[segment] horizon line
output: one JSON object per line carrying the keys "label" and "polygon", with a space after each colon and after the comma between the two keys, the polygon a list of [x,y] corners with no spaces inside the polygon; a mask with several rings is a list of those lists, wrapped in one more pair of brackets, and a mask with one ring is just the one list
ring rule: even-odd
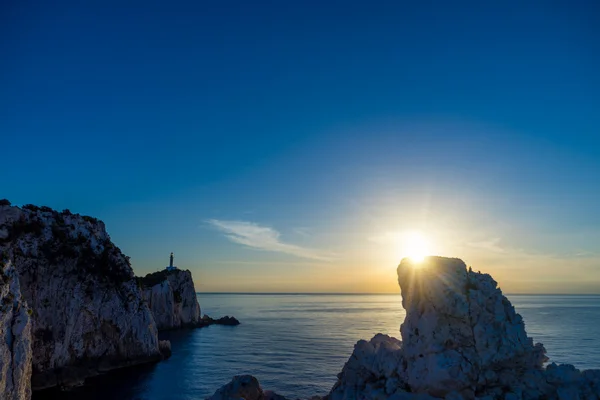
{"label": "horizon line", "polygon": [[[227,294],[246,295],[401,295],[401,292],[236,292],[228,291],[218,292],[214,291],[208,292],[200,292],[196,291],[196,295],[203,294],[216,294],[223,295]],[[600,296],[600,293],[503,293],[503,295],[512,296],[518,295],[529,296]]]}

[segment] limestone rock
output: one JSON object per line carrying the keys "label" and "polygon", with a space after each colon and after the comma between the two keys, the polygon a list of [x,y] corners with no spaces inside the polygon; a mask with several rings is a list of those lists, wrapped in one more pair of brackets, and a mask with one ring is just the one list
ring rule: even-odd
{"label": "limestone rock", "polygon": [[574,366],[552,364],[544,368],[547,359],[543,345],[534,343],[526,334],[523,320],[500,290],[490,275],[473,272],[459,259],[428,257],[423,262],[415,263],[408,259],[403,260],[398,268],[398,279],[402,292],[402,304],[406,310],[406,317],[400,328],[402,341],[379,334],[369,342],[359,341],[327,398],[333,400],[350,399],[373,400],[378,399],[411,400],[428,400],[442,398],[449,400],[543,400],[600,400],[600,370],[579,371]]}
{"label": "limestone rock", "polygon": [[143,287],[143,295],[153,314],[159,330],[165,330],[179,328],[189,326],[195,326],[200,320],[200,306],[197,300],[195,288],[190,270],[175,270],[173,271],[162,271],[150,274],[143,278],[138,278]]}
{"label": "limestone rock", "polygon": [[386,335],[378,334],[369,341],[361,340],[356,344],[352,355],[338,376],[338,380],[328,397],[332,400],[338,400],[360,398],[386,398],[391,395],[406,388],[405,381],[405,369],[400,340]]}
{"label": "limestone rock", "polygon": [[12,260],[18,274],[23,295],[33,311],[33,369],[32,384],[34,389],[79,382],[86,377],[114,368],[161,359],[156,324],[134,277],[128,258],[112,243],[103,223],[94,218],[72,214],[67,210],[60,213],[47,207],[25,206],[21,208],[4,205],[0,207],[0,251]]}
{"label": "limestone rock", "polygon": [[481,386],[506,384],[530,369],[541,369],[545,359],[545,351],[540,343],[534,346],[532,339],[527,337],[523,321],[489,275],[468,271],[462,260],[428,256],[423,262],[417,263],[405,258],[398,268],[398,276],[403,298],[402,302],[406,312],[406,318],[400,329],[403,341],[404,355],[407,360],[407,381],[413,391],[429,393],[436,396],[442,396],[454,390],[471,396]]}
{"label": "limestone rock", "polygon": [[30,311],[26,302],[22,297],[19,282],[16,271],[10,262],[0,259],[0,387],[0,393],[3,400],[26,400],[31,398],[32,346]]}

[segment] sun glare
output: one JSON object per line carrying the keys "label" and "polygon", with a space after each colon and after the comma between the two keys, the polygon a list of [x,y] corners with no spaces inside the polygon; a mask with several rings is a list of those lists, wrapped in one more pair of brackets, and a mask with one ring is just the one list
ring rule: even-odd
{"label": "sun glare", "polygon": [[412,232],[404,236],[402,245],[403,251],[403,256],[411,258],[414,262],[421,262],[428,255],[430,251],[429,244],[425,237],[421,234],[417,232]]}

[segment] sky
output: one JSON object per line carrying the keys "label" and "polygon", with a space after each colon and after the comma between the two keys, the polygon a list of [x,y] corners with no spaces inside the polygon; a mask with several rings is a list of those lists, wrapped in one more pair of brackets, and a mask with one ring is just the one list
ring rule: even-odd
{"label": "sky", "polygon": [[408,251],[405,237],[418,233],[426,241],[429,254],[459,257],[476,270],[491,273],[507,293],[600,293],[600,4],[594,1],[492,2],[227,1],[32,2],[8,0],[0,3],[0,137],[0,196],[17,205],[32,203],[98,217],[104,221],[113,240],[130,258],[139,276],[166,267],[171,250],[177,266],[192,270],[197,290],[211,292],[399,292],[395,268]]}

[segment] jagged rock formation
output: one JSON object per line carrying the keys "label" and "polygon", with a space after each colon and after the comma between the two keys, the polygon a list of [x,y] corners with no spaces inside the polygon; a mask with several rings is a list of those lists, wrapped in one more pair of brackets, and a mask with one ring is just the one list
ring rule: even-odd
{"label": "jagged rock formation", "polygon": [[337,382],[327,397],[332,400],[345,399],[400,399],[418,397],[422,399],[442,398],[455,400],[476,398],[514,400],[560,399],[598,400],[600,396],[600,370],[579,371],[569,365],[551,365],[544,369],[545,350],[541,344],[533,344],[532,339],[527,337],[523,320],[489,275],[467,270],[463,260],[429,256],[424,262],[416,263],[408,259],[403,260],[398,268],[398,278],[403,298],[402,303],[406,311],[406,318],[400,329],[402,341],[383,335],[377,335],[370,342],[360,341],[339,376]]}
{"label": "jagged rock formation", "polygon": [[354,352],[344,367],[343,371],[338,375],[338,380],[332,389],[329,396],[331,400],[354,399],[364,398],[364,393],[376,393],[379,398],[386,398],[398,391],[403,392],[408,389],[403,375],[404,359],[402,352],[402,342],[388,335],[378,334],[369,341],[361,340],[355,345]]}
{"label": "jagged rock formation", "polygon": [[102,222],[94,218],[71,214],[67,209],[61,213],[46,207],[26,206],[22,208],[12,207],[4,202],[0,206],[0,252],[13,262],[18,274],[22,293],[33,311],[33,367],[32,383],[33,389],[76,383],[89,376],[111,369],[161,359],[156,324],[134,277],[128,258],[111,241]]}
{"label": "jagged rock formation", "polygon": [[25,400],[31,398],[31,388],[30,384],[31,378],[32,343],[30,310],[26,301],[22,298],[18,279],[15,269],[10,263],[0,258],[0,393],[3,400]]}
{"label": "jagged rock formation", "polygon": [[167,271],[162,271],[150,274],[143,278],[137,278],[143,288],[143,294],[154,316],[157,326],[159,330],[166,330],[198,325],[200,318],[200,306],[197,300],[195,288],[190,270],[179,270]]}
{"label": "jagged rock formation", "polygon": [[400,329],[403,342],[403,354],[407,361],[406,380],[413,391],[424,392],[440,396],[455,390],[469,397],[480,388],[506,384],[508,379],[514,379],[528,370],[540,370],[546,360],[545,350],[541,344],[534,345],[532,339],[527,337],[523,321],[489,275],[468,271],[463,261],[459,259],[430,258],[422,264],[404,260],[398,268],[398,277],[403,297],[403,305],[406,310],[406,318]]}

